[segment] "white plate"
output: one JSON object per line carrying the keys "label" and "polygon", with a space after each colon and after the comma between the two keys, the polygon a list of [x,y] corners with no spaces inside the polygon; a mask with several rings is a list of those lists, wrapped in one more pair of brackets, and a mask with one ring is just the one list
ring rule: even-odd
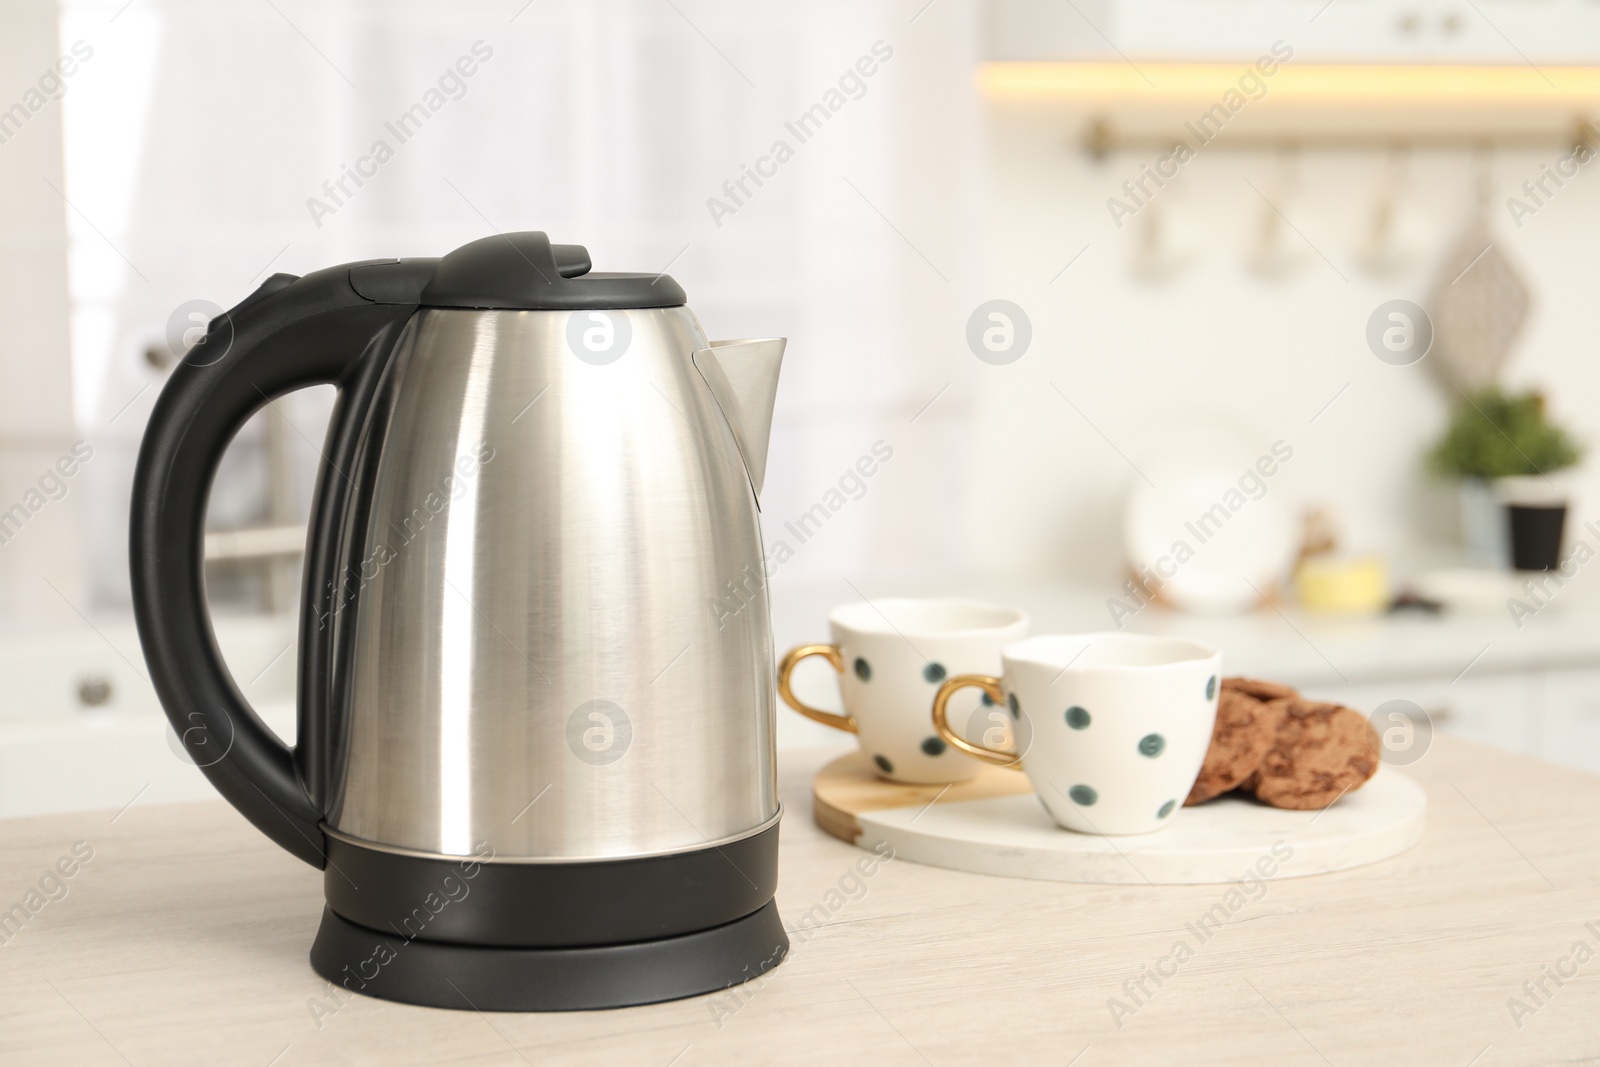
{"label": "white plate", "polygon": [[1438,602],[1453,610],[1465,612],[1504,613],[1508,599],[1523,595],[1520,577],[1509,571],[1489,568],[1448,568],[1419,573],[1411,584],[1420,597]]}
{"label": "white plate", "polygon": [[[1233,614],[1248,610],[1286,581],[1299,549],[1299,533],[1283,487],[1282,461],[1272,456],[1271,446],[1224,425],[1197,423],[1168,429],[1141,465],[1146,477],[1136,481],[1125,512],[1124,543],[1127,559],[1136,572],[1147,569],[1159,579],[1162,597],[1180,611],[1207,615]],[[1258,462],[1275,473],[1262,476]]]}
{"label": "white plate", "polygon": [[1227,796],[1177,812],[1168,828],[1150,834],[1110,837],[1064,831],[1054,824],[1023,777],[994,769],[982,780],[940,795],[933,790],[890,786],[879,791],[854,754],[822,769],[814,786],[818,822],[837,837],[853,831],[855,845],[870,850],[887,843],[898,859],[997,876],[1068,882],[1140,885],[1230,883],[1250,873],[1265,879],[1315,875],[1373,863],[1405,851],[1422,837],[1428,796],[1412,779],[1384,765],[1370,781],[1321,812],[1276,809],[1240,796]]}

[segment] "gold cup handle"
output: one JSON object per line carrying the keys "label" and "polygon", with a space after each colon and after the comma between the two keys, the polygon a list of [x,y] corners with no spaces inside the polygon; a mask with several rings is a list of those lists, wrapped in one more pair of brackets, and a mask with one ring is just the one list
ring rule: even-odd
{"label": "gold cup handle", "polygon": [[840,715],[804,704],[794,695],[790,683],[791,674],[800,661],[812,656],[820,656],[826,658],[837,673],[842,675],[845,669],[843,659],[837,645],[818,644],[798,646],[786,653],[778,667],[778,692],[783,701],[795,711],[821,724],[850,733],[858,733],[858,725],[853,716]]}
{"label": "gold cup handle", "polygon": [[975,687],[983,689],[998,706],[1004,706],[1004,696],[999,678],[983,675],[959,675],[944,682],[937,691],[932,707],[933,724],[940,737],[948,744],[967,755],[988,763],[1016,770],[1021,770],[1020,758],[1017,754],[973,744],[952,730],[948,722],[947,702],[960,688]]}

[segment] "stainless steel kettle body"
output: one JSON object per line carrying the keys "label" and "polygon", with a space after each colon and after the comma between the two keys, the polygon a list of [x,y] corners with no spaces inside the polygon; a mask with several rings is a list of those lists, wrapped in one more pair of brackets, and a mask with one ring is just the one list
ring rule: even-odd
{"label": "stainless steel kettle body", "polygon": [[599,363],[568,343],[588,322],[584,312],[423,309],[410,322],[378,394],[368,447],[373,472],[348,672],[348,737],[332,772],[328,829],[365,843],[451,856],[489,848],[498,860],[566,860],[653,854],[720,843],[764,827],[777,817],[773,741],[773,654],[764,585],[757,585],[736,618],[721,607],[728,583],[761,573],[762,551],[755,496],[734,432],[692,356],[710,347],[687,307],[608,311],[595,328],[629,339],[625,352]]}
{"label": "stainless steel kettle body", "polygon": [[[778,817],[773,733],[774,661],[757,509],[783,340],[707,342],[678,285],[666,275],[591,273],[587,250],[532,232],[486,237],[438,259],[376,260],[272,279],[216,321],[174,371],[150,418],[135,474],[129,550],[136,618],[152,681],[176,732],[219,792],[278,844],[324,871],[325,911],[310,957],[315,971],[355,992],[420,1004],[481,1010],[561,1010],[620,1006],[707,992],[755,977],[781,961],[789,944],[775,908]],[[322,381],[339,387],[307,537],[295,747],[285,746],[247,706],[221,659],[205,604],[202,544],[206,498],[224,447],[247,418],[273,397]]]}

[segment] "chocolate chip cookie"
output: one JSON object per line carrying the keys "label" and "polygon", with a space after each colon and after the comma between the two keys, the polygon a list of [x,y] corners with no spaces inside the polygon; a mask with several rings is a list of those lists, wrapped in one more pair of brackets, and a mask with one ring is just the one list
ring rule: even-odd
{"label": "chocolate chip cookie", "polygon": [[1277,721],[1283,714],[1283,708],[1260,700],[1237,687],[1230,687],[1225,678],[1219,697],[1217,715],[1209,748],[1198,776],[1185,802],[1185,806],[1194,806],[1240,786],[1259,766],[1277,734]]}
{"label": "chocolate chip cookie", "polygon": [[1235,676],[1222,678],[1221,686],[1224,691],[1231,689],[1248,695],[1262,701],[1267,701],[1300,696],[1298,691],[1288,686],[1268,681]]}
{"label": "chocolate chip cookie", "polygon": [[1326,808],[1347,792],[1358,788],[1374,775],[1380,762],[1380,742],[1364,716],[1355,710],[1340,705],[1292,697],[1269,701],[1265,706],[1278,715],[1267,750],[1254,774],[1243,783],[1259,800],[1276,807],[1301,810]]}

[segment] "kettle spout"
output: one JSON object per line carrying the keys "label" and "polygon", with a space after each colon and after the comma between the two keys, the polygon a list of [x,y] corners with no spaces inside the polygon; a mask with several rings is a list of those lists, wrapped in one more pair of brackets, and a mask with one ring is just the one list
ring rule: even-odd
{"label": "kettle spout", "polygon": [[752,487],[758,499],[763,486],[772,417],[782,358],[786,345],[786,338],[765,338],[710,342],[710,347],[693,352],[693,362],[712,393],[729,424],[739,448]]}

